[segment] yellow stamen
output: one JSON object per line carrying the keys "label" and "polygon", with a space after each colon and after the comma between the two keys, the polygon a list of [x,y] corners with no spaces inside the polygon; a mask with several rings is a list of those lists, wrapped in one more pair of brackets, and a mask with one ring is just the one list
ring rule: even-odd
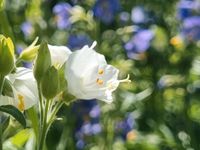
{"label": "yellow stamen", "polygon": [[105,72],[101,69],[99,71],[98,69],[98,74],[101,75]]}
{"label": "yellow stamen", "polygon": [[102,85],[103,84],[103,80],[99,79],[100,78],[97,78],[96,83],[100,85]]}
{"label": "yellow stamen", "polygon": [[24,101],[24,97],[20,94],[16,95],[18,96],[19,103],[18,104],[18,108],[20,111],[24,111],[25,109]]}

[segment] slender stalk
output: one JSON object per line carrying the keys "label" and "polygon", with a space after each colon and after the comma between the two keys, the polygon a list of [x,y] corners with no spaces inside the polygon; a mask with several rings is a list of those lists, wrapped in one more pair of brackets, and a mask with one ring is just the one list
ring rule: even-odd
{"label": "slender stalk", "polygon": [[4,150],[3,149],[2,136],[3,133],[2,128],[2,124],[0,124],[0,150]]}
{"label": "slender stalk", "polygon": [[39,82],[37,83],[38,89],[39,101],[40,109],[41,115],[40,113],[41,120],[42,122],[43,118],[43,101],[41,92],[40,87],[40,83]]}
{"label": "slender stalk", "polygon": [[49,108],[50,100],[47,100],[45,105],[45,109],[43,119],[42,125],[41,136],[39,146],[39,150],[43,150],[44,145],[46,137],[46,136],[48,129],[47,120],[48,112]]}
{"label": "slender stalk", "polygon": [[4,76],[0,75],[0,96],[2,93],[4,84],[5,78]]}
{"label": "slender stalk", "polygon": [[[43,109],[43,100],[40,88],[40,84],[41,83],[37,82],[38,89],[39,101],[39,111],[40,109],[39,113],[40,111],[40,116],[38,117],[40,117],[39,132],[39,136],[37,138],[37,143],[38,145],[41,141],[40,142],[41,136],[40,132],[41,133],[42,133],[43,125],[43,114],[44,116]],[[39,148],[39,144],[38,146],[38,150],[41,150]]]}
{"label": "slender stalk", "polygon": [[51,116],[47,124],[48,124],[49,127],[51,124],[52,124],[55,119],[55,117],[57,113],[61,107],[64,103],[65,102],[61,101],[57,103],[53,111],[52,112]]}
{"label": "slender stalk", "polygon": [[21,63],[22,61],[22,59],[20,58],[18,58],[15,63],[17,65]]}
{"label": "slender stalk", "polygon": [[[4,76],[0,75],[0,96],[2,93],[5,79]],[[0,124],[0,150],[3,150],[2,135],[3,133],[2,128],[2,124]]]}

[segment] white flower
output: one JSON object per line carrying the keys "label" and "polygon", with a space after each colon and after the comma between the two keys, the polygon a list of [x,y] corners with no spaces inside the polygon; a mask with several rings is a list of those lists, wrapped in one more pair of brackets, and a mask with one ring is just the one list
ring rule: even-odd
{"label": "white flower", "polygon": [[127,82],[131,81],[128,78],[124,80],[118,80],[118,78],[119,70],[116,68],[110,65],[108,65],[106,61],[104,56],[96,52],[93,48],[95,47],[96,43],[97,42],[94,42],[91,47],[85,46],[80,50],[73,52],[69,57],[66,63],[65,73],[65,77],[68,83],[68,91],[73,95],[80,99],[91,99],[95,98],[104,101],[108,103],[112,102],[112,93],[118,86],[120,82]]}
{"label": "white flower", "polygon": [[57,46],[49,45],[48,43],[48,47],[50,51],[51,57],[52,65],[59,68],[60,67],[65,63],[69,56],[72,52],[65,46]]}
{"label": "white flower", "polygon": [[26,68],[18,67],[15,74],[11,74],[6,77],[10,82],[12,87],[13,93],[13,97],[5,96],[1,95],[0,98],[1,100],[0,105],[12,105],[16,106],[19,110],[23,111],[31,107],[37,103],[38,99],[38,93],[36,80],[34,79],[32,70]]}

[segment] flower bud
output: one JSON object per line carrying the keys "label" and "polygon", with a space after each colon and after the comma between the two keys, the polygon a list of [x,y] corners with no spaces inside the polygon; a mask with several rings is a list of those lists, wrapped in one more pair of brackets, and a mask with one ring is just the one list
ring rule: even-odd
{"label": "flower bud", "polygon": [[49,68],[46,72],[41,81],[41,88],[43,96],[47,99],[51,99],[55,97],[57,95],[59,87],[59,77],[58,70],[53,66]]}
{"label": "flower bud", "polygon": [[4,76],[8,74],[13,70],[14,66],[14,46],[12,40],[9,38],[7,38],[2,35],[0,35],[0,74]]}
{"label": "flower bud", "polygon": [[48,69],[50,68],[51,64],[51,58],[49,50],[46,42],[42,42],[42,43],[39,48],[38,51],[34,66],[34,75],[37,81],[40,82],[42,78]]}
{"label": "flower bud", "polygon": [[4,0],[0,0],[0,10],[2,10],[4,5]]}
{"label": "flower bud", "polygon": [[32,44],[22,51],[22,52],[19,57],[21,59],[25,61],[30,61],[34,60],[37,54],[39,47],[40,46],[36,46],[37,40],[38,42],[38,37],[36,37],[36,38],[32,43]]}

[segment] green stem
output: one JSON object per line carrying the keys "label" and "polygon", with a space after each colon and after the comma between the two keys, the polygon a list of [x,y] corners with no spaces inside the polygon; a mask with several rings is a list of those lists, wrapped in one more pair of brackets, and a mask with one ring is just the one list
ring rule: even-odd
{"label": "green stem", "polygon": [[49,104],[50,100],[47,100],[45,106],[44,117],[43,118],[42,129],[41,133],[42,131],[41,135],[39,147],[39,150],[43,150],[44,145],[45,143],[46,135],[48,130],[47,119],[49,107],[50,102]]}
{"label": "green stem", "polygon": [[55,117],[57,113],[61,107],[64,103],[65,102],[61,101],[57,103],[53,111],[49,120],[47,124],[48,124],[49,127],[53,122],[55,119]]}
{"label": "green stem", "polygon": [[4,150],[3,149],[2,136],[3,133],[2,128],[2,124],[0,124],[0,150]]}
{"label": "green stem", "polygon": [[37,139],[37,142],[38,146],[37,144],[38,150],[41,150],[39,148],[39,144],[41,141],[40,142],[41,136],[40,132],[41,133],[42,133],[43,125],[43,115],[44,117],[43,108],[43,100],[40,87],[40,82],[37,82],[38,89],[39,103],[39,108],[40,112],[39,110],[40,114],[39,112],[40,116],[39,114],[40,119],[39,128],[39,135]]}
{"label": "green stem", "polygon": [[41,92],[40,87],[40,83],[39,82],[37,83],[38,89],[39,101],[40,115],[40,123],[42,123],[43,117],[43,101]]}
{"label": "green stem", "polygon": [[5,79],[6,78],[2,75],[0,75],[0,96],[2,93]]}
{"label": "green stem", "polygon": [[17,65],[21,63],[22,61],[22,59],[20,58],[18,58],[15,63]]}

